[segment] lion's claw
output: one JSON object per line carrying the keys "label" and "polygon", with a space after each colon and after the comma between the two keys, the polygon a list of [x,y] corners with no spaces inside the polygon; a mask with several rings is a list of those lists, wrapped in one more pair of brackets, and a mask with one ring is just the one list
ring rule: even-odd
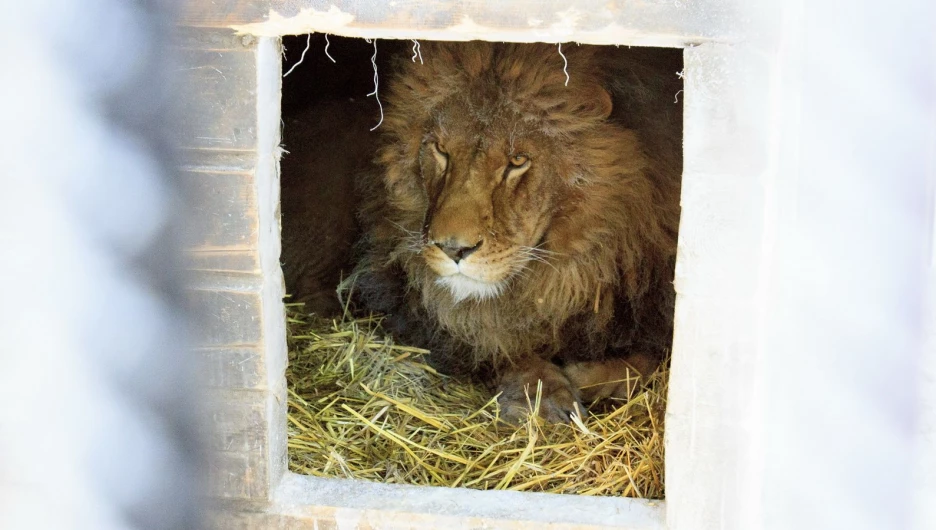
{"label": "lion's claw", "polygon": [[538,415],[548,422],[557,423],[570,422],[573,414],[582,415],[586,412],[579,398],[579,394],[558,366],[552,363],[540,361],[522,370],[512,370],[502,377],[498,390],[499,394],[498,401],[501,411],[501,418],[513,424],[519,424],[529,415],[536,402],[538,387],[541,383]]}

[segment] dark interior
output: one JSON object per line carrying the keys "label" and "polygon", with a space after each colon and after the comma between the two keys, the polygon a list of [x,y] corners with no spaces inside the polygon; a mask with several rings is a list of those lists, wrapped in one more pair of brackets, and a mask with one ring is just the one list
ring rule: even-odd
{"label": "dark interior", "polygon": [[[374,64],[379,75],[378,96],[384,101],[396,61],[412,61],[414,42],[409,40],[377,40],[375,45],[362,39],[314,34],[284,37],[283,73],[282,106],[283,146],[286,152],[281,160],[282,261],[289,301],[304,301],[307,310],[323,315],[336,315],[341,308],[335,293],[336,286],[352,267],[353,245],[359,234],[355,219],[354,175],[368,168],[376,150],[380,129],[373,130],[382,119],[376,97],[369,96],[375,89]],[[649,54],[653,61],[663,61],[672,68],[674,77],[682,68],[681,49],[616,47],[621,54]],[[612,117],[630,128],[642,129],[642,134],[654,134],[654,124],[634,122],[629,116],[647,113],[630,112],[626,104],[615,101],[616,111]],[[636,100],[644,99],[659,87],[622,78],[614,81],[631,92]],[[678,94],[654,96],[656,105],[665,97],[667,104],[677,103]]]}
{"label": "dark interior", "polygon": [[[284,37],[283,73],[282,104],[283,146],[286,151],[281,161],[282,198],[281,205],[283,247],[282,260],[289,301],[305,301],[307,310],[321,314],[334,314],[341,309],[334,294],[337,284],[349,269],[353,242],[358,234],[353,212],[354,202],[353,175],[365,167],[373,156],[378,132],[369,130],[380,122],[380,108],[375,97],[367,95],[374,91],[374,44],[361,39],[347,38],[315,34],[310,36]],[[405,41],[379,40],[377,44],[376,69],[385,77],[390,70],[391,59],[405,50]]]}

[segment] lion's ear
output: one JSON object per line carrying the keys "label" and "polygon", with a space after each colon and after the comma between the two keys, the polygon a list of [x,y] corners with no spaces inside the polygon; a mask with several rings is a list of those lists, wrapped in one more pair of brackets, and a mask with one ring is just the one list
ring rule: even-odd
{"label": "lion's ear", "polygon": [[595,92],[595,101],[596,108],[602,119],[606,119],[610,116],[613,109],[613,102],[611,96],[608,91],[600,87]]}
{"label": "lion's ear", "polygon": [[571,113],[580,117],[606,119],[611,115],[613,108],[613,102],[610,93],[599,84],[593,84],[580,88],[579,96],[569,101],[572,106]]}

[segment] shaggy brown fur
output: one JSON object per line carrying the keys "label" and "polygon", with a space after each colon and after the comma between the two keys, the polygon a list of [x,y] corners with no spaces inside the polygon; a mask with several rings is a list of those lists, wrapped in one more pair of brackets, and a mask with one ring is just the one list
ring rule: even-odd
{"label": "shaggy brown fur", "polygon": [[587,46],[568,48],[569,86],[554,46],[477,43],[427,43],[421,48],[425,64],[404,63],[385,100],[387,109],[377,171],[364,180],[362,218],[366,231],[358,285],[368,307],[390,314],[390,328],[404,341],[430,348],[435,363],[445,371],[494,375],[506,414],[514,418],[540,380],[543,384],[543,415],[552,420],[567,419],[581,395],[578,387],[598,388],[585,396],[621,394],[629,385],[600,385],[627,376],[628,368],[653,369],[671,341],[673,302],[672,279],[679,213],[680,111],[672,101],[678,87],[679,55],[667,50],[605,50]]}

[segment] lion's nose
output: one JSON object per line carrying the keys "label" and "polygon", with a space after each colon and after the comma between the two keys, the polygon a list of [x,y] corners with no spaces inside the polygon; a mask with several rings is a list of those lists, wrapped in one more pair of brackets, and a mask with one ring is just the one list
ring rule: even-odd
{"label": "lion's nose", "polygon": [[479,249],[483,242],[482,240],[473,245],[465,245],[454,239],[449,239],[433,243],[439,248],[451,259],[457,264],[458,263]]}

